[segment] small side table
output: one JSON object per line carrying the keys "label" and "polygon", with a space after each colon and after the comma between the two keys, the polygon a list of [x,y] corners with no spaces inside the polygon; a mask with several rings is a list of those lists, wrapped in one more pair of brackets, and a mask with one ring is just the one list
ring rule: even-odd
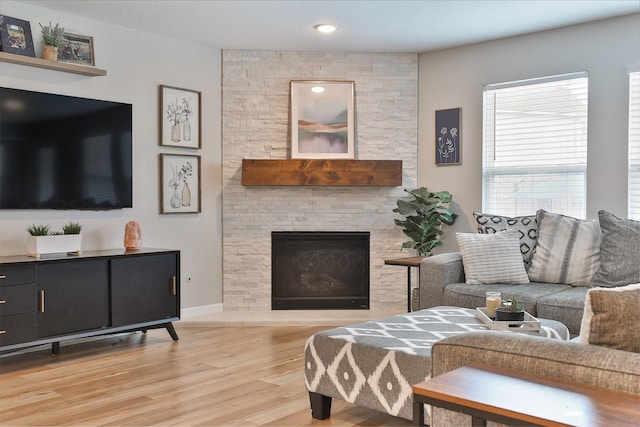
{"label": "small side table", "polygon": [[426,257],[422,256],[415,257],[407,257],[403,258],[391,259],[384,260],[385,265],[390,265],[407,266],[407,308],[408,312],[411,312],[411,268],[414,267],[420,268],[420,262]]}

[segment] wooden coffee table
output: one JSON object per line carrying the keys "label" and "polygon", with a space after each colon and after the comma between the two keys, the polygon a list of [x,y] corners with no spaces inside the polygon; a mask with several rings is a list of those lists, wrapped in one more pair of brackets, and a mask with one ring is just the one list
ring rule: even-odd
{"label": "wooden coffee table", "polygon": [[640,419],[640,395],[632,394],[515,371],[478,365],[459,368],[413,386],[413,397],[414,425],[424,425],[424,403],[472,415],[472,426],[486,426],[486,420],[517,426],[530,425],[555,426],[628,426]]}

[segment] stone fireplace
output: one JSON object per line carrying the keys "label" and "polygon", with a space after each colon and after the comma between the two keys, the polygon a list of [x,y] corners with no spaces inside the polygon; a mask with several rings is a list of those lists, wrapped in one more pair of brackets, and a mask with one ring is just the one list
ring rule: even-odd
{"label": "stone fireplace", "polygon": [[[418,95],[418,56],[414,54],[261,51],[222,50],[222,169],[223,299],[224,311],[272,311],[272,232],[349,231],[369,233],[369,310],[391,310],[406,311],[406,269],[384,265],[384,259],[415,255],[400,249],[405,237],[399,227],[394,224],[396,200],[407,196],[403,189],[417,187]],[[321,186],[299,185],[277,186],[270,185],[242,186],[242,159],[289,159],[289,89],[291,80],[351,80],[355,81],[356,160],[402,160],[402,186]]]}
{"label": "stone fireplace", "polygon": [[272,310],[295,309],[369,309],[369,241],[370,233],[366,232],[272,232]]}

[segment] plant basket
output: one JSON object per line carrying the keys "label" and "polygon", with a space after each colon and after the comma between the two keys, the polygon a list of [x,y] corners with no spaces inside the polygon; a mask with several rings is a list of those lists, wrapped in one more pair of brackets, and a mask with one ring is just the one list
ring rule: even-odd
{"label": "plant basket", "polygon": [[79,255],[81,252],[81,234],[68,234],[66,235],[31,236],[28,236],[27,245],[27,252],[29,256],[38,258],[44,254],[63,253],[75,255]]}

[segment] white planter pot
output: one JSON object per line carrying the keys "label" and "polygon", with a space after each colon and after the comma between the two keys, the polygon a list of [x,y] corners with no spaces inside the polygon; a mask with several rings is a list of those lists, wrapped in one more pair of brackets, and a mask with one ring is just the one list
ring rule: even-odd
{"label": "white planter pot", "polygon": [[60,253],[67,253],[80,254],[81,244],[81,234],[69,234],[67,235],[35,236],[28,236],[27,246],[27,252],[29,256],[38,257],[43,254]]}

